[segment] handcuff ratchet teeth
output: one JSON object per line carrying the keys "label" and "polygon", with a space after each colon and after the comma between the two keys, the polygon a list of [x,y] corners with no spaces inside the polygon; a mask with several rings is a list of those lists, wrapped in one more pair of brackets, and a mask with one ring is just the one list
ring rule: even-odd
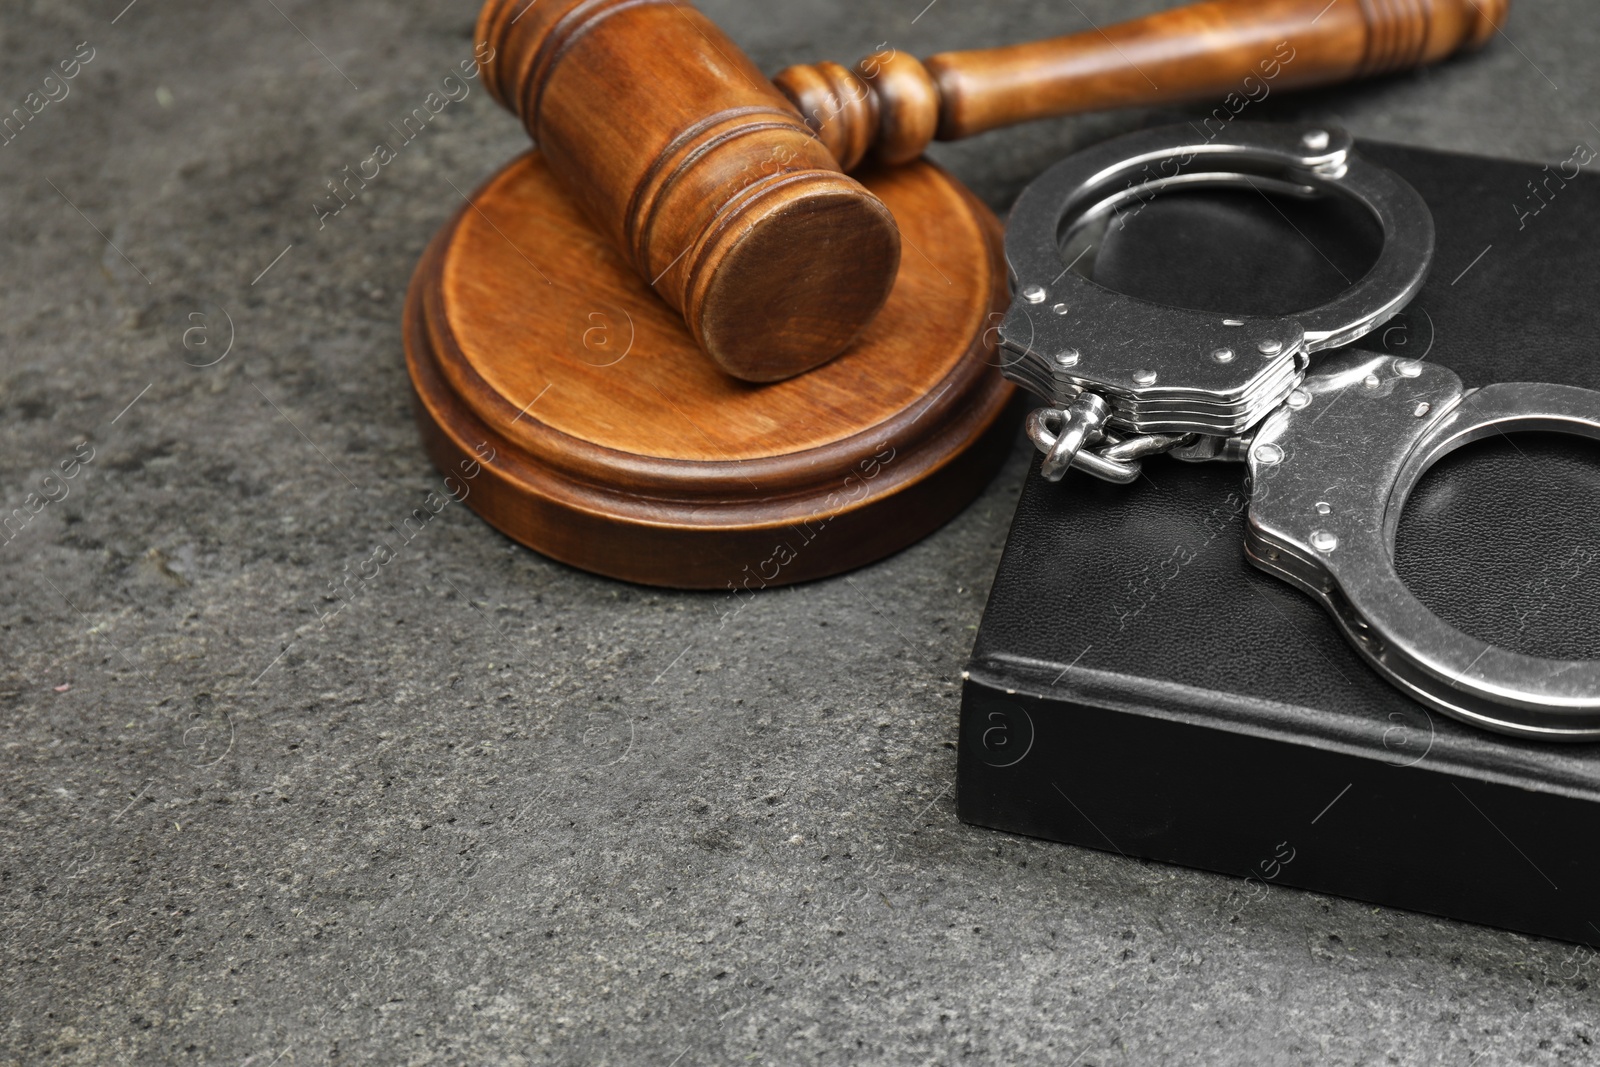
{"label": "handcuff ratchet teeth", "polygon": [[[1187,461],[1234,460],[1248,463],[1250,495],[1245,548],[1251,563],[1320,599],[1352,645],[1385,679],[1424,704],[1479,727],[1538,740],[1600,741],[1600,662],[1542,659],[1498,647],[1457,630],[1425,607],[1399,580],[1393,542],[1406,499],[1428,469],[1446,454],[1473,441],[1512,430],[1556,431],[1600,440],[1600,392],[1563,385],[1507,382],[1470,390],[1447,367],[1351,349],[1328,357],[1308,374],[1310,354],[1362,337],[1401,310],[1422,287],[1433,253],[1433,225],[1427,205],[1407,182],[1355,153],[1346,133],[1234,122],[1224,138],[1199,143],[1187,125],[1134,133],[1067,158],[1023,191],[1011,216],[1005,243],[1017,294],[1000,330],[1005,375],[1051,402],[1028,416],[1027,434],[1045,454],[1040,473],[1053,482],[1074,467],[1111,482],[1137,480],[1142,457],[1163,452]],[[1090,233],[1162,189],[1239,185],[1306,196],[1338,193],[1367,206],[1384,231],[1384,246],[1371,270],[1345,293],[1318,308],[1290,316],[1232,318],[1158,305],[1104,289],[1069,267]]]}

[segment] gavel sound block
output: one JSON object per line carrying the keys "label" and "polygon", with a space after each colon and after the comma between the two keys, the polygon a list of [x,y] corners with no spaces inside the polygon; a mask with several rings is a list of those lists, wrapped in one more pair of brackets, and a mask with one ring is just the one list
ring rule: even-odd
{"label": "gavel sound block", "polygon": [[679,315],[661,301],[563,190],[542,154],[528,154],[493,176],[436,236],[414,274],[406,305],[404,343],[425,445],[441,471],[475,471],[465,503],[508,536],[553,558],[601,574],[647,584],[724,590],[743,598],[760,589],[837,573],[883,557],[921,538],[966,506],[1009,452],[1021,416],[994,365],[992,326],[1008,300],[998,221],[955,180],[925,161],[862,175],[864,187],[898,217],[907,239],[928,252],[906,260],[883,307],[848,353],[808,374],[760,387],[733,379],[703,358]]}
{"label": "gavel sound block", "polygon": [[696,343],[731,375],[753,381],[777,380],[819,365],[849,346],[888,298],[903,250],[896,218],[872,192],[843,173],[866,159],[895,164],[915,159],[933,138],[952,139],[1030,119],[1095,109],[1197,99],[1243,98],[1266,77],[1277,88],[1322,84],[1423,65],[1488,39],[1503,19],[1508,0],[1210,0],[1102,29],[1012,47],[939,55],[923,62],[888,48],[847,69],[833,62],[790,68],[770,82],[715,25],[683,0],[486,0],[477,35],[493,49],[483,75],[490,92],[521,118],[556,178],[662,298],[681,312]]}

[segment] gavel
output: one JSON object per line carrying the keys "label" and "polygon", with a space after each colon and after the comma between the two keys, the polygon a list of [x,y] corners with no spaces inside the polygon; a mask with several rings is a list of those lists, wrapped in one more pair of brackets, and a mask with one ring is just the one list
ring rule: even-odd
{"label": "gavel", "polygon": [[850,69],[832,62],[790,67],[769,81],[716,25],[683,0],[486,0],[477,27],[484,84],[520,119],[563,187],[657,293],[679,311],[700,348],[733,377],[757,382],[781,380],[826,362],[850,346],[888,298],[901,258],[900,232],[884,203],[845,173],[863,164],[899,164],[917,158],[933,139],[952,140],[1015,123],[1097,109],[1211,99],[1228,118],[1257,93],[1250,84],[1300,88],[1416,67],[1486,41],[1502,23],[1509,0],[1213,0],[1044,41],[916,59],[885,46]]}

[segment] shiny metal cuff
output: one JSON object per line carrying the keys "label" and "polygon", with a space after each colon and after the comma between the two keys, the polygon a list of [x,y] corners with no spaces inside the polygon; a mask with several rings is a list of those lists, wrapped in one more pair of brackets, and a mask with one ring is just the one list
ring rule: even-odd
{"label": "shiny metal cuff", "polygon": [[1600,440],[1600,393],[1562,384],[1503,383],[1466,391],[1456,374],[1441,366],[1353,351],[1326,360],[1256,432],[1248,454],[1251,487],[1246,548],[1251,562],[1320,598],[1354,646],[1374,668],[1409,695],[1453,717],[1496,731],[1543,740],[1600,740],[1600,662],[1545,659],[1505,650],[1462,632],[1435,615],[1408,590],[1394,568],[1394,537],[1407,497],[1430,467],[1455,449],[1498,433],[1533,430],[1563,432]]}

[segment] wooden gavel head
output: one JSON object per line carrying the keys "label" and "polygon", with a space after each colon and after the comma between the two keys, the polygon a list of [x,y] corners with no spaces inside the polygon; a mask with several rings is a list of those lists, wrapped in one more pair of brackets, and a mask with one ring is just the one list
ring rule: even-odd
{"label": "wooden gavel head", "polygon": [[894,284],[900,257],[899,232],[883,203],[847,174],[776,88],[715,25],[686,3],[625,0],[488,0],[480,16],[477,35],[494,49],[483,65],[485,84],[497,99],[521,118],[554,174],[662,298],[680,311],[699,346],[731,375],[754,382],[784,379],[825,362],[845,349],[880,309]]}
{"label": "wooden gavel head", "polygon": [[1209,0],[1124,23],[1045,41],[917,59],[885,48],[850,69],[835,63],[790,67],[770,82],[715,25],[683,0],[486,0],[477,27],[485,85],[524,123],[554,174],[661,297],[680,311],[699,346],[732,376],[754,381],[778,380],[817,366],[843,351],[881,308],[894,283],[900,256],[900,231],[881,201],[843,172],[866,158],[892,164],[914,159],[934,138],[951,139],[1035,118],[1105,108],[1211,98],[1223,104],[1213,115],[1221,125],[1269,92],[1416,67],[1483,43],[1501,24],[1509,0]]}

